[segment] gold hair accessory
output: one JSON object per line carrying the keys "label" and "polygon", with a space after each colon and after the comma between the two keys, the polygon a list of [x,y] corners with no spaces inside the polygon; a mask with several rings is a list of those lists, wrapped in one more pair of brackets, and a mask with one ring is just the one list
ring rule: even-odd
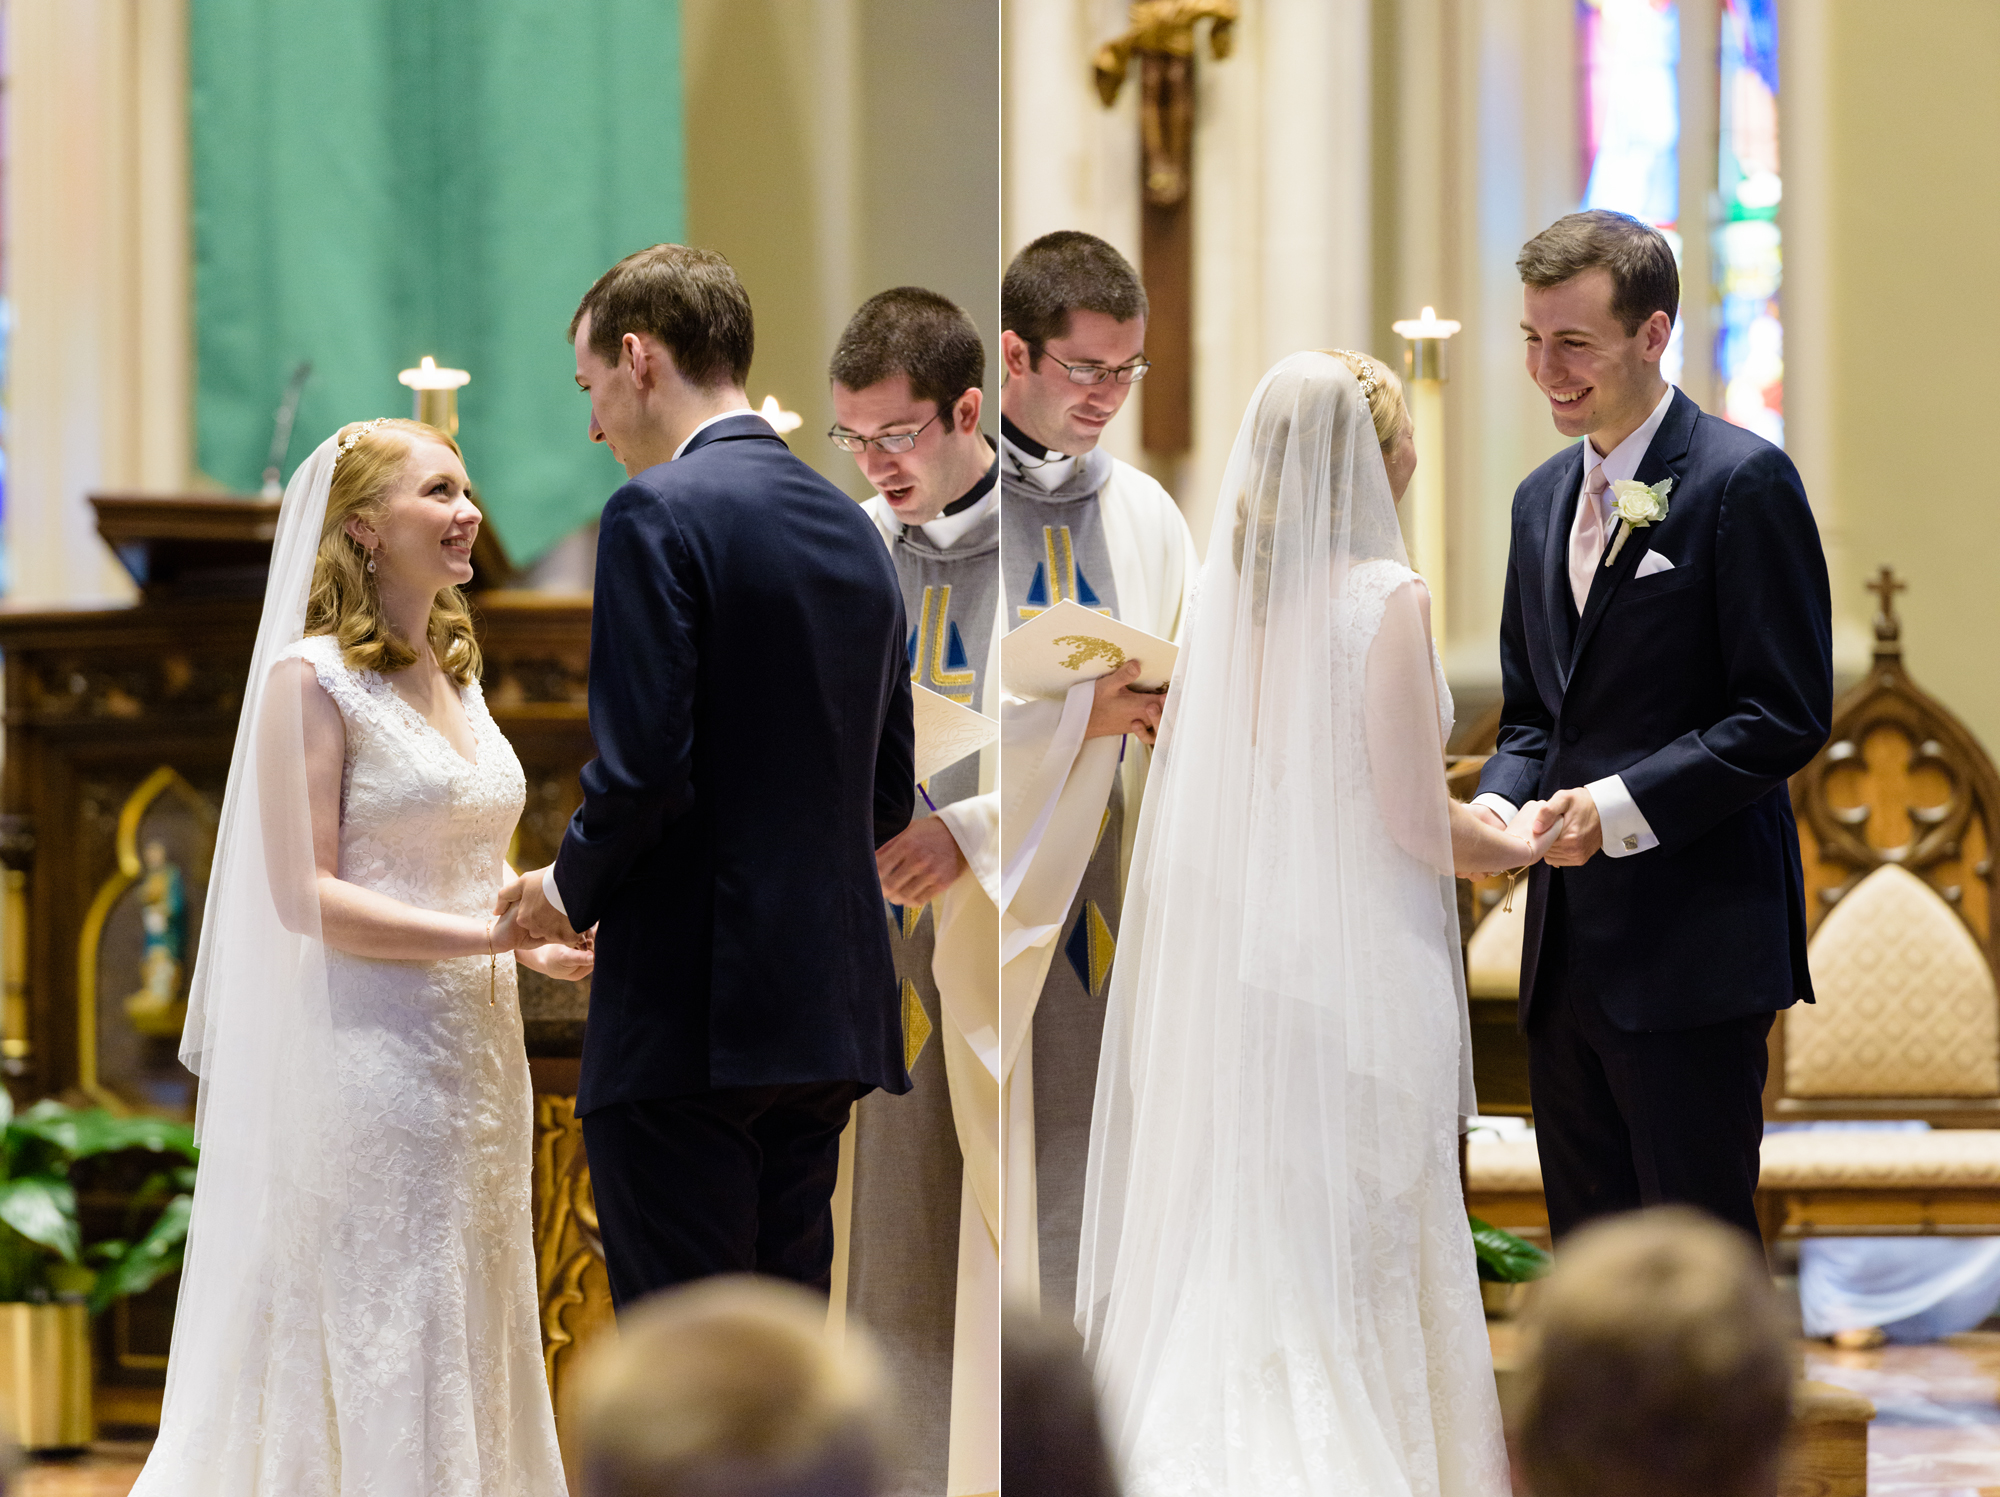
{"label": "gold hair accessory", "polygon": [[342,440],[334,456],[335,467],[341,457],[357,445],[363,434],[393,418],[382,417],[361,423]]}
{"label": "gold hair accessory", "polygon": [[1354,372],[1364,398],[1371,400],[1380,386],[1380,375],[1376,366],[1367,355],[1351,350],[1337,349],[1329,351],[1331,355],[1355,358],[1361,361],[1361,368]]}

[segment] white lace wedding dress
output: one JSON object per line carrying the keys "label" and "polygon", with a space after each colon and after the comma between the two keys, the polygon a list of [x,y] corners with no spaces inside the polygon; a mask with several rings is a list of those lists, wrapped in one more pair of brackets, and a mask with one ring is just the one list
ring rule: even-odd
{"label": "white lace wedding dress", "polygon": [[[320,1058],[333,1083],[322,1106],[323,1163],[265,1230],[233,1378],[211,1388],[171,1387],[160,1438],[134,1494],[216,1497],[560,1497],[565,1488],[542,1358],[530,1201],[532,1102],[512,957],[419,961],[370,960],[325,949],[330,1051]],[[346,724],[339,868],[342,879],[419,908],[479,916],[489,913],[526,790],[521,766],[473,683],[461,695],[478,750],[470,763],[375,673],[348,670],[332,637],[319,635],[283,652],[308,661]],[[191,1246],[198,1248],[203,1226],[198,1195]]]}

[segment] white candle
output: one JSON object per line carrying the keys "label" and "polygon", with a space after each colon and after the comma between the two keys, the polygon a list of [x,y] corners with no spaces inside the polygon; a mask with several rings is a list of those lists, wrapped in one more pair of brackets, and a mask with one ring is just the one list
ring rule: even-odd
{"label": "white candle", "polygon": [[1441,654],[1447,641],[1446,497],[1442,344],[1462,327],[1458,321],[1438,318],[1433,307],[1424,306],[1421,317],[1392,323],[1395,332],[1409,341],[1407,368],[1410,376],[1407,389],[1418,463],[1410,491],[1411,567],[1425,579],[1432,597],[1432,625]]}

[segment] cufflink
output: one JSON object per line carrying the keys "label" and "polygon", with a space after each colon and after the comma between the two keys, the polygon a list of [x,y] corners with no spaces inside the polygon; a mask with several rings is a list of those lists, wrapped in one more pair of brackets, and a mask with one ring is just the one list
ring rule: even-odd
{"label": "cufflink", "polygon": [[1638,849],[1638,838],[1636,834],[1628,834],[1622,840],[1622,845],[1625,851],[1635,853]]}

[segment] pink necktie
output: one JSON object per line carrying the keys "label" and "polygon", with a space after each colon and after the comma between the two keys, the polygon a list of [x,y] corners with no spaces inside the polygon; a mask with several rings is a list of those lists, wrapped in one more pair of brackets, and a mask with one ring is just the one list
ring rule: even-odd
{"label": "pink necktie", "polygon": [[1581,512],[1573,535],[1569,559],[1570,577],[1575,605],[1580,616],[1584,610],[1594,577],[1602,557],[1606,539],[1605,520],[1602,499],[1609,486],[1601,462],[1592,467],[1587,477]]}

